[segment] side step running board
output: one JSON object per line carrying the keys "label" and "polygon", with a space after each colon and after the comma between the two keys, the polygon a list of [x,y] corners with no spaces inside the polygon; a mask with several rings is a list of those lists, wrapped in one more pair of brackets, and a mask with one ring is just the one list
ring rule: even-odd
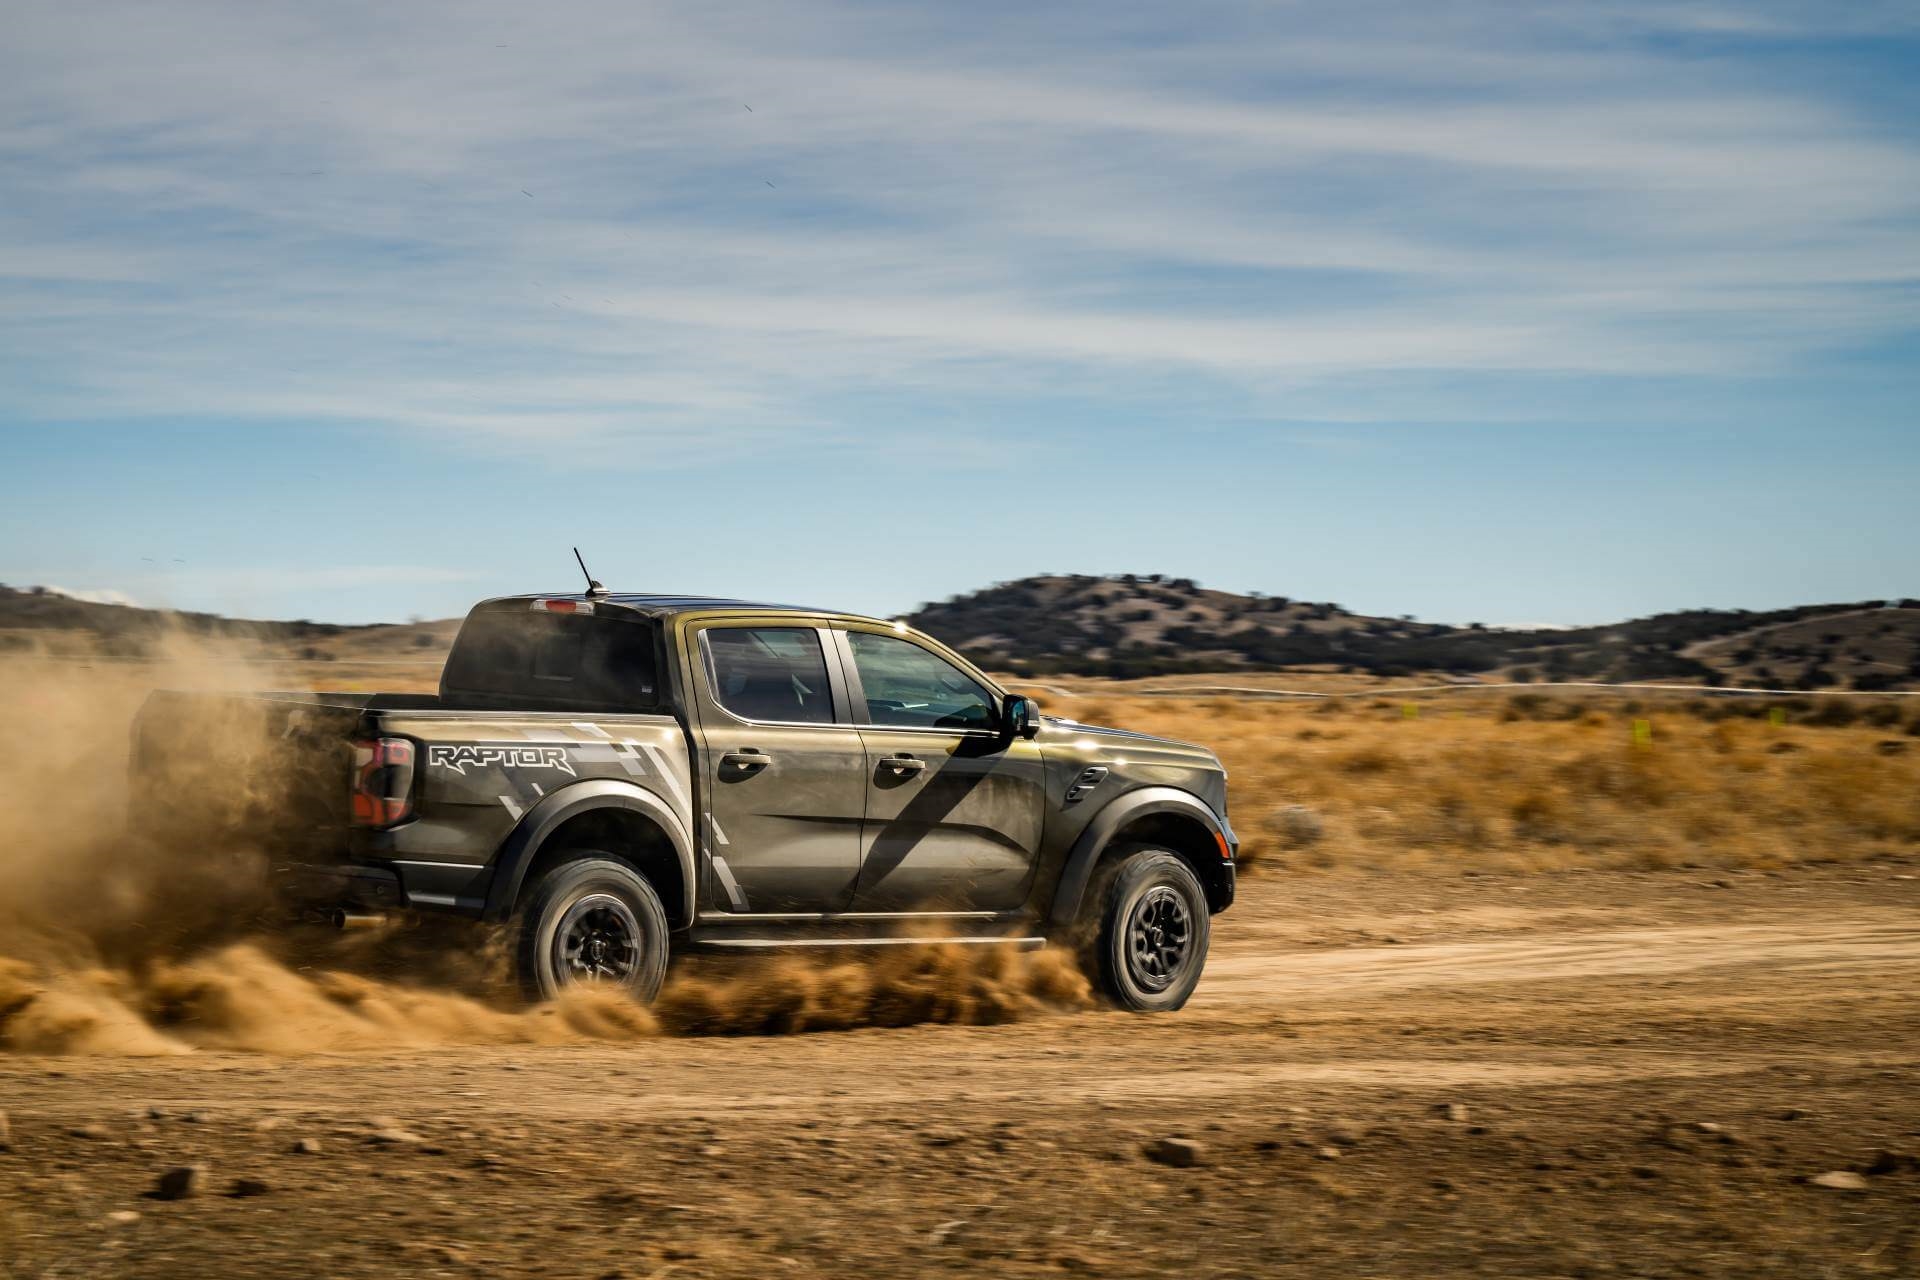
{"label": "side step running board", "polygon": [[767,949],[958,944],[963,945],[1008,945],[1023,950],[1035,950],[1046,946],[1046,939],[1038,936],[956,936],[860,938],[740,937],[730,931],[719,934],[696,930],[688,940],[695,947],[721,949]]}

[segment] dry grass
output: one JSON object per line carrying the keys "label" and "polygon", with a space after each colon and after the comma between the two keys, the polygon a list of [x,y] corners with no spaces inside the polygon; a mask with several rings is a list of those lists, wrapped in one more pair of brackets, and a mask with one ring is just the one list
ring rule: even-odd
{"label": "dry grass", "polygon": [[[1920,851],[1920,709],[1882,705],[1836,711],[1793,704],[1771,711],[1692,699],[1658,703],[1523,695],[1410,706],[1382,699],[1308,704],[1106,697],[1054,704],[1077,719],[1204,743],[1216,749],[1231,773],[1232,814],[1249,866],[1534,869],[1574,867],[1775,866]],[[1279,820],[1288,806],[1305,806],[1319,823]]]}
{"label": "dry grass", "polygon": [[[1694,695],[1604,695],[1566,692],[1468,693],[1410,703],[1393,695],[1308,702],[1126,696],[1111,682],[1075,698],[1040,692],[1045,709],[1076,719],[1204,743],[1218,751],[1231,773],[1232,815],[1248,869],[1356,866],[1389,869],[1737,866],[1764,868],[1920,850],[1920,699],[1716,700]],[[261,663],[220,674],[253,687],[430,691],[439,677],[432,664],[378,665],[345,661]],[[156,672],[140,664],[99,664],[95,677],[129,689],[151,685]],[[1276,822],[1288,806],[1304,806],[1318,822]],[[1647,741],[1635,741],[1634,722],[1645,721]]]}

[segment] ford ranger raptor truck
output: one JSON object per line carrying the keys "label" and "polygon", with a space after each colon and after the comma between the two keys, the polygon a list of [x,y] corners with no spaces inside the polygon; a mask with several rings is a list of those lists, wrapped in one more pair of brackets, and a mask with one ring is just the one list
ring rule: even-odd
{"label": "ford ranger raptor truck", "polygon": [[896,944],[924,941],[1074,945],[1107,998],[1132,1011],[1178,1010],[1197,986],[1209,945],[1210,918],[1234,898],[1236,840],[1227,819],[1226,772],[1206,748],[1041,715],[1033,698],[1009,692],[954,651],[905,625],[845,613],[708,598],[607,593],[596,587],[583,594],[513,596],[479,603],[463,622],[435,695],[153,693],[134,724],[134,811],[150,831],[194,821],[198,793],[171,764],[216,760],[245,802],[242,823],[222,833],[268,853],[274,884],[294,901],[346,925],[434,912],[508,927],[527,996],[548,999],[573,982],[612,983],[651,1000],[677,951]]}

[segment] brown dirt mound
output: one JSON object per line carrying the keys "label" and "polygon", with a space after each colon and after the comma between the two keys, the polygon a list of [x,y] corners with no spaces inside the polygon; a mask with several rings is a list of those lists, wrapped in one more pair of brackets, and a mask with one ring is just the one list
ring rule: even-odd
{"label": "brown dirt mound", "polygon": [[674,976],[651,1011],[609,990],[578,989],[545,1006],[517,1007],[451,990],[416,987],[342,971],[298,972],[265,951],[263,943],[243,942],[179,960],[155,959],[137,970],[96,967],[45,969],[0,956],[0,1048],[22,1053],[156,1056],[209,1048],[289,1055],[485,1044],[553,1044],[634,1040],[660,1035],[778,1034],[937,1022],[973,1025],[1003,1023],[1088,1004],[1088,985],[1062,953],[939,945],[903,947],[866,960],[783,958],[726,970]]}

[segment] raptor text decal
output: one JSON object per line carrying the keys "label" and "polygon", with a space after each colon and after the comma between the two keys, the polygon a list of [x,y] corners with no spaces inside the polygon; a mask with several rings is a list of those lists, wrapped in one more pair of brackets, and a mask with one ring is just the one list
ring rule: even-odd
{"label": "raptor text decal", "polygon": [[433,745],[428,748],[428,766],[447,768],[464,775],[468,765],[558,769],[572,776],[576,772],[565,748],[558,746],[489,745],[485,746],[455,745]]}

